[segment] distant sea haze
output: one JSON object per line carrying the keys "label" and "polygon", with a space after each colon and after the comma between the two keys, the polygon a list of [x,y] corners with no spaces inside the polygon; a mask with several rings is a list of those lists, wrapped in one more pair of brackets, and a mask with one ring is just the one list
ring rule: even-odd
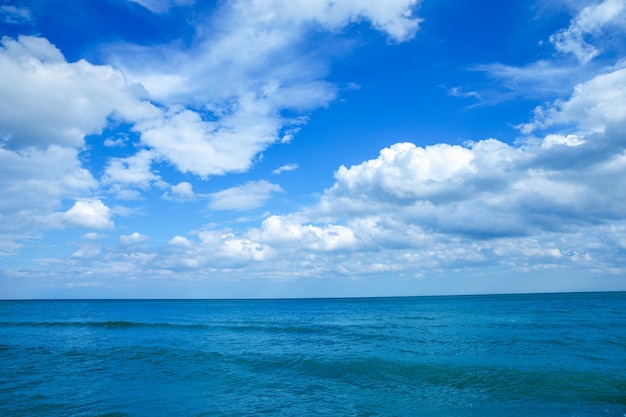
{"label": "distant sea haze", "polygon": [[0,301],[0,416],[301,416],[312,415],[345,416],[625,416],[626,412],[626,292],[445,297],[277,300],[190,300]]}

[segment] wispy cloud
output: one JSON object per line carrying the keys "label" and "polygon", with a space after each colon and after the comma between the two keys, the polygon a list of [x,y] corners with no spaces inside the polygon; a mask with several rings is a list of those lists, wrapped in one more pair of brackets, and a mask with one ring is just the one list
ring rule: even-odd
{"label": "wispy cloud", "polygon": [[210,199],[209,208],[216,210],[245,210],[260,207],[271,197],[273,193],[279,192],[283,192],[282,188],[278,185],[263,180],[246,183],[240,186],[230,188],[210,194]]}
{"label": "wispy cloud", "polygon": [[278,174],[282,174],[280,173],[292,171],[298,169],[298,165],[294,163],[290,163],[279,167],[273,170],[272,173],[277,175]]}

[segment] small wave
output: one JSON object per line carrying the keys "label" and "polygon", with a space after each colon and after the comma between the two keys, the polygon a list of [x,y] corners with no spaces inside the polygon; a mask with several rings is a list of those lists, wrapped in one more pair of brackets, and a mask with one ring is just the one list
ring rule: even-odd
{"label": "small wave", "polygon": [[157,323],[136,322],[126,321],[71,321],[67,322],[59,321],[54,321],[50,322],[0,322],[0,327],[50,327],[73,328],[78,327],[108,329],[123,329],[146,328],[155,328],[184,329],[205,328],[206,326],[198,324]]}

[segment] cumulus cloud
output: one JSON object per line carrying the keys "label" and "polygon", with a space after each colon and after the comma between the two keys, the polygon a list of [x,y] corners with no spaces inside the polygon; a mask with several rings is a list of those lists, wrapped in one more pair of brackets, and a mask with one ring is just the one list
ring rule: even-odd
{"label": "cumulus cloud", "polygon": [[114,225],[110,219],[111,211],[109,207],[104,204],[101,200],[96,199],[92,200],[77,200],[71,208],[64,212],[59,212],[48,216],[47,221],[51,226],[62,227],[79,227],[95,229],[101,229],[112,228]]}
{"label": "cumulus cloud", "polygon": [[209,208],[216,210],[242,210],[256,208],[261,206],[271,197],[273,193],[279,192],[283,192],[282,188],[278,185],[263,180],[246,183],[240,186],[229,188],[209,195],[210,201]]}
{"label": "cumulus cloud", "polygon": [[301,247],[305,246],[311,250],[330,251],[351,248],[355,247],[356,241],[353,232],[350,228],[339,225],[328,224],[323,226],[319,226],[311,224],[301,224],[293,219],[279,216],[271,216],[263,221],[260,229],[251,231],[254,240],[281,246],[296,244]]}
{"label": "cumulus cloud", "polygon": [[464,147],[441,144],[422,148],[410,143],[398,143],[382,150],[378,158],[348,168],[341,166],[335,175],[337,181],[331,192],[335,194],[380,195],[392,196],[398,199],[422,197],[438,193],[442,187],[452,187],[458,178],[463,178],[463,172],[475,170],[472,161],[474,157],[472,152]]}
{"label": "cumulus cloud", "polygon": [[192,241],[184,237],[177,235],[170,240],[167,248],[163,250],[159,259],[159,267],[178,269],[217,268],[236,268],[247,267],[253,263],[257,263],[269,260],[273,256],[273,251],[268,245],[257,242],[245,237],[238,237],[231,232],[223,230],[208,230],[197,233],[198,241]]}
{"label": "cumulus cloud", "polygon": [[124,76],[118,71],[109,66],[93,65],[83,60],[73,63],[66,62],[61,52],[44,38],[20,35],[16,40],[6,37],[2,38],[0,50],[0,139],[8,148],[18,149],[30,146],[41,146],[56,145],[77,147],[82,145],[85,135],[101,132],[108,122],[107,118],[113,114],[124,120],[140,120],[146,117],[154,117],[158,112],[152,105],[139,99],[137,92],[132,86],[127,85]]}

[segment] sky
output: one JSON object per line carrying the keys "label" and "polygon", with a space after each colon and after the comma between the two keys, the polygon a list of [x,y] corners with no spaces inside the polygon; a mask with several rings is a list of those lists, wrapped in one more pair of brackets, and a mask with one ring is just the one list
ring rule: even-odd
{"label": "sky", "polygon": [[392,296],[626,290],[626,0],[459,1],[427,0],[241,0],[219,1],[169,0],[0,0],[0,298],[230,298]]}

